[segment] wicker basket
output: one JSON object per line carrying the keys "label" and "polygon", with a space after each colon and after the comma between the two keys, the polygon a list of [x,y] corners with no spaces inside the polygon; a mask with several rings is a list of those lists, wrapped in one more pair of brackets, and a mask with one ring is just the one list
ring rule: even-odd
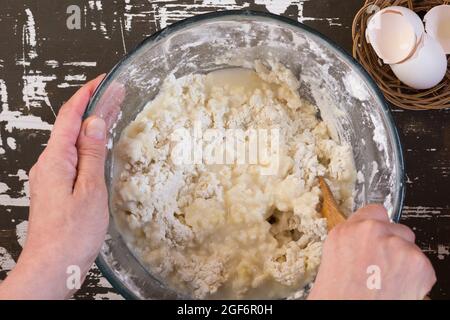
{"label": "wicker basket", "polygon": [[421,0],[417,1],[407,0],[367,0],[364,5],[358,12],[354,18],[352,30],[353,46],[353,55],[364,67],[371,75],[385,95],[386,99],[396,106],[402,108],[412,110],[425,110],[450,108],[450,68],[448,67],[445,79],[438,85],[428,90],[416,90],[409,87],[400,82],[396,77],[389,66],[382,63],[369,43],[365,40],[365,31],[369,18],[374,12],[375,6],[381,9],[386,7],[395,5],[407,7],[418,13],[423,14],[435,6],[443,4],[449,4],[450,0]]}

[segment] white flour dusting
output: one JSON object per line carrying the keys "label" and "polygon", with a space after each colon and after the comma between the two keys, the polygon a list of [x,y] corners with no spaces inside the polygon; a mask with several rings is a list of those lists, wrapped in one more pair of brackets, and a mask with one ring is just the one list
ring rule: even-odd
{"label": "white flour dusting", "polygon": [[[119,163],[114,199],[117,220],[122,221],[131,234],[130,245],[155,274],[183,293],[199,298],[281,298],[304,294],[303,288],[313,280],[320,260],[322,242],[327,234],[326,222],[317,211],[320,200],[320,191],[316,177],[322,175],[326,176],[335,195],[345,212],[349,212],[353,206],[352,195],[355,176],[351,149],[330,138],[327,125],[316,118],[317,109],[300,98],[298,92],[299,83],[289,70],[278,64],[270,64],[269,68],[257,63],[255,72],[243,69],[206,75],[192,75],[176,80],[172,77],[166,81],[159,96],[146,107],[124,131],[117,147],[115,163]],[[276,173],[266,176],[261,174],[261,170],[276,158],[272,158],[264,165],[229,165],[175,164],[170,157],[174,147],[170,140],[170,134],[178,127],[192,128],[194,122],[200,122],[203,129],[212,128],[224,129],[277,128],[281,130],[280,166]]]}
{"label": "white flour dusting", "polygon": [[361,101],[365,101],[370,99],[370,95],[368,91],[364,82],[362,82],[360,77],[357,77],[355,73],[348,73],[344,76],[343,80],[345,87],[352,97],[353,97]]}

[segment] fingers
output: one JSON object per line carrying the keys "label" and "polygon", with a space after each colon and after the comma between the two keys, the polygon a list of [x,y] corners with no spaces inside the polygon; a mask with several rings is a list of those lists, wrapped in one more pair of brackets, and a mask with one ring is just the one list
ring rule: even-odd
{"label": "fingers", "polygon": [[428,294],[429,294],[435,284],[437,280],[436,273],[432,264],[428,257],[423,253],[419,247],[415,246],[416,248],[416,261],[413,262],[416,266],[422,270],[421,274],[423,278],[423,282],[421,286],[420,286],[418,299],[426,299]]}
{"label": "fingers", "polygon": [[90,192],[105,185],[104,178],[104,166],[106,151],[105,145],[106,141],[106,125],[104,120],[96,116],[91,116],[83,122],[77,144],[78,150],[78,167],[77,178],[73,192],[82,191]]}
{"label": "fingers", "polygon": [[48,144],[52,149],[56,148],[60,150],[75,145],[79,134],[82,121],[82,117],[90,98],[98,85],[105,76],[101,75],[86,84],[75,93],[61,108],[58,113]]}
{"label": "fingers", "polygon": [[34,166],[33,174],[30,174],[30,188],[34,192],[37,185],[40,190],[48,190],[49,186],[57,185],[57,193],[72,194],[76,173],[78,155],[77,157],[76,141],[80,129],[83,113],[93,92],[103,77],[104,76],[100,76],[85,85],[66,103],[61,108],[54,125],[48,145]]}
{"label": "fingers", "polygon": [[380,222],[386,224],[387,231],[391,234],[401,238],[406,241],[413,243],[415,242],[415,235],[411,229],[404,225],[391,223],[389,217],[387,210],[381,205],[372,204],[364,207],[360,209],[353,215],[349,218],[349,221],[356,222],[361,222],[370,220]]}
{"label": "fingers", "polygon": [[390,224],[389,227],[390,232],[398,237],[399,237],[408,242],[413,243],[415,242],[415,236],[414,232],[411,229],[404,225],[400,224]]}
{"label": "fingers", "polygon": [[124,100],[126,92],[124,85],[121,83],[113,80],[108,86],[105,91],[100,97],[98,102],[96,105],[96,114],[101,116],[101,118],[105,120],[107,129],[110,129],[116,122],[120,112],[123,100]]}
{"label": "fingers", "polygon": [[372,204],[364,207],[356,211],[348,220],[353,222],[365,220],[375,220],[383,222],[389,222],[389,216],[387,211],[382,205]]}

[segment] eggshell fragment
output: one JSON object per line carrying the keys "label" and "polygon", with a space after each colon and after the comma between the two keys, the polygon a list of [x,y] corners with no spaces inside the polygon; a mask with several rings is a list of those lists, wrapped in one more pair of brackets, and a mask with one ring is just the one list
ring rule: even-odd
{"label": "eggshell fragment", "polygon": [[413,88],[419,90],[432,88],[440,82],[445,76],[447,69],[447,58],[440,44],[428,34],[424,34],[423,42],[419,44],[416,51],[412,57],[401,63],[391,65],[391,69],[401,82]]}
{"label": "eggshell fragment", "polygon": [[450,5],[440,5],[433,8],[425,15],[424,19],[425,25],[425,29],[428,34],[438,41],[443,48],[445,53],[450,55]]}
{"label": "eggshell fragment", "polygon": [[401,62],[409,58],[422,38],[424,33],[424,26],[419,16],[414,12],[407,8],[399,6],[392,6],[383,9],[374,15],[369,22],[366,31],[366,39],[372,46],[379,57],[387,64],[393,64]]}

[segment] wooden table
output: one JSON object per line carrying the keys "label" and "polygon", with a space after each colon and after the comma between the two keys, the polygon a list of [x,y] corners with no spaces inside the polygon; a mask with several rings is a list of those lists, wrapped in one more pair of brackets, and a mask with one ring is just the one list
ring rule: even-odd
{"label": "wooden table", "polygon": [[[247,8],[281,14],[304,23],[320,31],[349,51],[351,47],[351,25],[354,14],[364,1],[358,0],[256,0],[250,5],[244,0],[164,1],[103,0],[95,1],[67,0],[14,1],[3,0],[0,12],[0,252],[0,278],[3,279],[14,265],[21,251],[27,225],[28,207],[28,172],[45,145],[60,105],[70,97],[85,81],[111,69],[124,53],[157,30],[175,21],[194,15],[218,10]],[[450,111],[412,112],[391,108],[403,143],[406,166],[406,200],[402,218],[402,222],[413,228],[417,235],[417,243],[428,255],[437,271],[438,281],[431,294],[432,299],[446,299],[450,293],[450,178]],[[92,267],[82,288],[75,296],[80,299],[112,299],[120,297],[96,267]],[[80,9],[80,29],[69,29],[67,25],[68,18],[79,9],[69,6],[74,4]],[[69,25],[73,28],[78,21],[69,19]]]}

